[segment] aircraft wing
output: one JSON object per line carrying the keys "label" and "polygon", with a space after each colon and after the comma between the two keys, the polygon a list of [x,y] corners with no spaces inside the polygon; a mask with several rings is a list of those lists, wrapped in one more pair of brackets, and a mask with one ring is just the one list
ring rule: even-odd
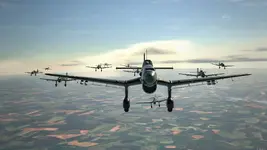
{"label": "aircraft wing", "polygon": [[199,78],[190,79],[174,80],[166,81],[162,80],[158,80],[158,84],[160,85],[173,87],[171,86],[177,86],[186,84],[190,84],[203,82],[215,80],[219,80],[223,79],[232,78],[244,76],[248,76],[252,74],[235,74],[233,75],[221,76],[215,77]]}
{"label": "aircraft wing", "polygon": [[212,63],[210,64],[217,66],[221,66],[219,64]]}
{"label": "aircraft wing", "polygon": [[41,80],[52,81],[59,81],[56,79],[52,79],[40,78]]}
{"label": "aircraft wing", "polygon": [[30,74],[33,72],[24,72]]}
{"label": "aircraft wing", "polygon": [[111,68],[111,66],[105,66],[100,68],[104,69],[107,68]]}
{"label": "aircraft wing", "polygon": [[68,78],[76,80],[83,80],[92,82],[96,82],[101,83],[114,85],[121,86],[131,86],[141,84],[140,77],[128,80],[122,80],[110,79],[98,78],[88,77],[76,76],[72,76],[57,74],[53,74],[47,73],[44,75],[59,77]]}
{"label": "aircraft wing", "polygon": [[149,101],[151,102],[138,102],[135,104],[150,104],[154,102]]}
{"label": "aircraft wing", "polygon": [[154,67],[154,69],[173,69],[173,67]]}
{"label": "aircraft wing", "polygon": [[162,102],[167,100],[168,99],[164,99],[160,100],[156,100],[156,102]]}
{"label": "aircraft wing", "polygon": [[116,67],[116,69],[142,69],[142,67]]}
{"label": "aircraft wing", "polygon": [[123,70],[124,72],[135,73],[135,71]]}
{"label": "aircraft wing", "polygon": [[196,74],[192,74],[184,73],[179,73],[179,75],[194,76],[198,76]]}
{"label": "aircraft wing", "polygon": [[206,77],[212,76],[223,75],[225,73],[219,73],[215,74],[209,74],[204,76],[208,76]]}
{"label": "aircraft wing", "polygon": [[235,65],[225,65],[225,67],[233,67]]}
{"label": "aircraft wing", "polygon": [[96,69],[98,67],[86,66],[88,68],[92,68]]}

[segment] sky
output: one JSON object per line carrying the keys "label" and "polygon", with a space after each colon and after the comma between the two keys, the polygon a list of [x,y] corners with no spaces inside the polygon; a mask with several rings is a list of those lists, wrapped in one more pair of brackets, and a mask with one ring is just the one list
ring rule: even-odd
{"label": "sky", "polygon": [[87,65],[94,65],[107,62],[116,65],[128,63],[140,64],[142,60],[142,54],[147,48],[149,57],[156,65],[171,66],[178,68],[194,68],[199,67],[206,68],[213,67],[209,62],[214,61],[223,61],[238,68],[267,68],[267,0],[144,0],[65,0],[0,0],[0,75],[13,74],[22,74],[26,71],[50,66],[55,71],[89,72],[94,71],[85,67]]}

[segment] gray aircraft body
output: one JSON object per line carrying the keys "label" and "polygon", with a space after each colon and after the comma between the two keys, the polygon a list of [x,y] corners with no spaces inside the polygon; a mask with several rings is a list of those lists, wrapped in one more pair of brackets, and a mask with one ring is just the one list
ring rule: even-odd
{"label": "gray aircraft body", "polygon": [[212,64],[219,67],[219,70],[222,66],[222,68],[226,69],[226,67],[233,67],[235,65],[225,65],[225,64],[221,62],[217,63],[219,64],[213,63]]}
{"label": "gray aircraft body", "polygon": [[[139,69],[133,69],[131,70],[123,70],[123,72],[133,73],[135,77],[137,73],[138,74],[141,76],[140,72],[141,74],[141,70]],[[134,67],[136,67],[129,64],[125,64],[127,65],[120,65],[128,68]]]}
{"label": "gray aircraft body", "polygon": [[36,77],[37,74],[43,73],[44,72],[40,72],[37,68],[37,70],[34,70],[30,72],[24,72],[30,74],[32,77],[33,73]]}
{"label": "gray aircraft body", "polygon": [[180,75],[193,76],[199,78],[197,77],[202,77],[202,78],[206,77],[215,76],[222,75],[225,73],[218,73],[210,74],[206,74],[206,72],[201,69],[197,68],[197,70],[196,74],[188,73],[179,73]]}
{"label": "gray aircraft body", "polygon": [[111,68],[111,64],[103,63],[105,64],[99,64],[94,67],[92,66],[86,66],[87,68],[91,68],[95,69],[96,72],[99,68],[100,69],[102,73],[102,70],[107,68]]}
{"label": "gray aircraft body", "polygon": [[[51,81],[55,82],[55,87],[57,87],[59,82],[60,84],[63,80],[65,88],[67,86],[67,82],[69,81],[73,81],[75,79],[70,79],[66,77],[58,77],[57,79],[53,79],[43,78],[39,78],[42,80]],[[68,76],[67,72],[66,75],[67,76]]]}
{"label": "gray aircraft body", "polygon": [[49,67],[45,67],[47,68],[43,68],[46,70],[53,70]]}
{"label": "gray aircraft body", "polygon": [[138,102],[135,104],[150,104],[151,106],[151,108],[153,108],[152,104],[156,105],[157,102],[159,107],[160,107],[160,103],[167,100],[166,98],[162,99],[158,99],[158,97],[152,97],[152,101],[144,102]]}

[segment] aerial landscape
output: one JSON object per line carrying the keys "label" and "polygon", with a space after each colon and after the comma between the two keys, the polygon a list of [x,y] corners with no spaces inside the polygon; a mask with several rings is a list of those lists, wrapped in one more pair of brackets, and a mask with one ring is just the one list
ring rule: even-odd
{"label": "aerial landscape", "polygon": [[10,0],[1,0],[0,5],[0,91],[0,149],[7,150],[56,150],[60,149],[119,150],[162,150],[167,149],[190,150],[267,150],[267,43],[267,19],[263,14],[267,13],[267,1],[263,0],[252,1],[248,0],[207,0],[203,1],[189,0],[170,0],[126,1],[118,0],[110,1],[94,0],[90,1],[82,0],[75,1],[69,0],[24,1]]}

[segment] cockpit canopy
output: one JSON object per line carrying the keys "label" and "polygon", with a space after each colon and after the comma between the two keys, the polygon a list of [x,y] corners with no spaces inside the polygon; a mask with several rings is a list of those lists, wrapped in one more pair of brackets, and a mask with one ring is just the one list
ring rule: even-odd
{"label": "cockpit canopy", "polygon": [[149,65],[148,64],[153,66],[153,64],[151,60],[145,60],[144,63],[145,65]]}

